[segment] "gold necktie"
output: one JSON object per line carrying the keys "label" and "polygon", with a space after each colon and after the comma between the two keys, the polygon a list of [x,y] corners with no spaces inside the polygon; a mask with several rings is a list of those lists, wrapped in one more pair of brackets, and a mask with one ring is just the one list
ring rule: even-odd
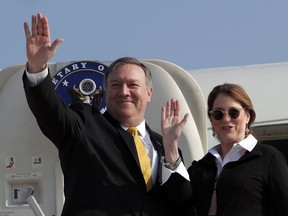
{"label": "gold necktie", "polygon": [[152,173],[150,164],[150,160],[148,156],[147,152],[144,145],[142,141],[138,135],[138,131],[137,128],[133,127],[129,127],[127,131],[132,134],[136,147],[141,168],[142,173],[146,183],[146,188],[148,192],[152,187],[153,186],[152,179]]}

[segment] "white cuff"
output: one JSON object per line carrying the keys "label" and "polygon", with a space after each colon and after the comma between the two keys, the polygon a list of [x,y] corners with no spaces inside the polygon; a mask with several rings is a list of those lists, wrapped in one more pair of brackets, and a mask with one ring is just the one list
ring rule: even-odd
{"label": "white cuff", "polygon": [[174,170],[171,170],[167,168],[162,164],[162,185],[170,178],[171,174],[172,174],[176,172],[178,173],[182,176],[189,181],[190,181],[189,175],[187,170],[182,161],[179,166]]}
{"label": "white cuff", "polygon": [[48,75],[48,68],[46,67],[43,71],[33,74],[28,72],[26,67],[26,69],[25,72],[29,81],[30,81],[30,86],[32,86],[32,87],[37,85],[41,83]]}

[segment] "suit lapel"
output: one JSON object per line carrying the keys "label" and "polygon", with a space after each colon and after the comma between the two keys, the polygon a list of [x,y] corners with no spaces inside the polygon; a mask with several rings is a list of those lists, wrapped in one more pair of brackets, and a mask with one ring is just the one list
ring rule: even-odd
{"label": "suit lapel", "polygon": [[120,135],[123,139],[132,155],[138,166],[141,172],[141,170],[140,165],[138,157],[136,148],[133,137],[126,131],[120,126],[120,128],[117,128],[117,130]]}
{"label": "suit lapel", "polygon": [[120,137],[119,138],[121,137],[123,141],[119,141],[119,144],[121,144],[125,143],[129,151],[131,152],[132,156],[138,165],[139,169],[140,167],[140,166],[138,158],[137,151],[135,146],[133,137],[129,133],[125,131],[117,121],[116,121],[107,111],[103,114],[106,119],[111,123],[118,133]]}

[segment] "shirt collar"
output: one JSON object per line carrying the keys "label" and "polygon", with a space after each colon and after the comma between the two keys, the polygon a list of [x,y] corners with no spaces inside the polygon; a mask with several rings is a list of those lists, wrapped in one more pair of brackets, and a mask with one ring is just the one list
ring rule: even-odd
{"label": "shirt collar", "polygon": [[[140,136],[144,137],[146,134],[146,127],[145,120],[144,120],[137,126],[136,127],[138,131]],[[127,126],[121,125],[121,127],[125,130],[129,129],[128,128]]]}
{"label": "shirt collar", "polygon": [[239,142],[240,147],[241,146],[248,151],[251,152],[257,143],[258,142],[256,138],[251,134],[249,134],[245,139]]}
{"label": "shirt collar", "polygon": [[[233,146],[233,147],[241,145],[240,146],[243,148],[250,152],[251,152],[257,143],[257,139],[251,134],[249,134],[246,138],[238,143],[235,143]],[[220,156],[219,153],[220,144],[217,145],[211,148],[208,152],[215,156],[215,157],[219,157]]]}

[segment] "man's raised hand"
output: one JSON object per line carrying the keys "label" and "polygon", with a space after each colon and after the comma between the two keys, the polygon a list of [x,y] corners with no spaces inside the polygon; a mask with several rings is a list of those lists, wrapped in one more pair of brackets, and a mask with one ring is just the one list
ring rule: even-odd
{"label": "man's raised hand", "polygon": [[40,13],[36,15],[32,15],[31,26],[31,32],[29,26],[27,22],[24,23],[24,28],[26,40],[26,53],[28,61],[27,64],[29,73],[35,73],[44,70],[48,62],[55,54],[59,44],[63,42],[62,38],[55,39],[51,45],[50,38],[50,32],[48,18],[44,16]]}

